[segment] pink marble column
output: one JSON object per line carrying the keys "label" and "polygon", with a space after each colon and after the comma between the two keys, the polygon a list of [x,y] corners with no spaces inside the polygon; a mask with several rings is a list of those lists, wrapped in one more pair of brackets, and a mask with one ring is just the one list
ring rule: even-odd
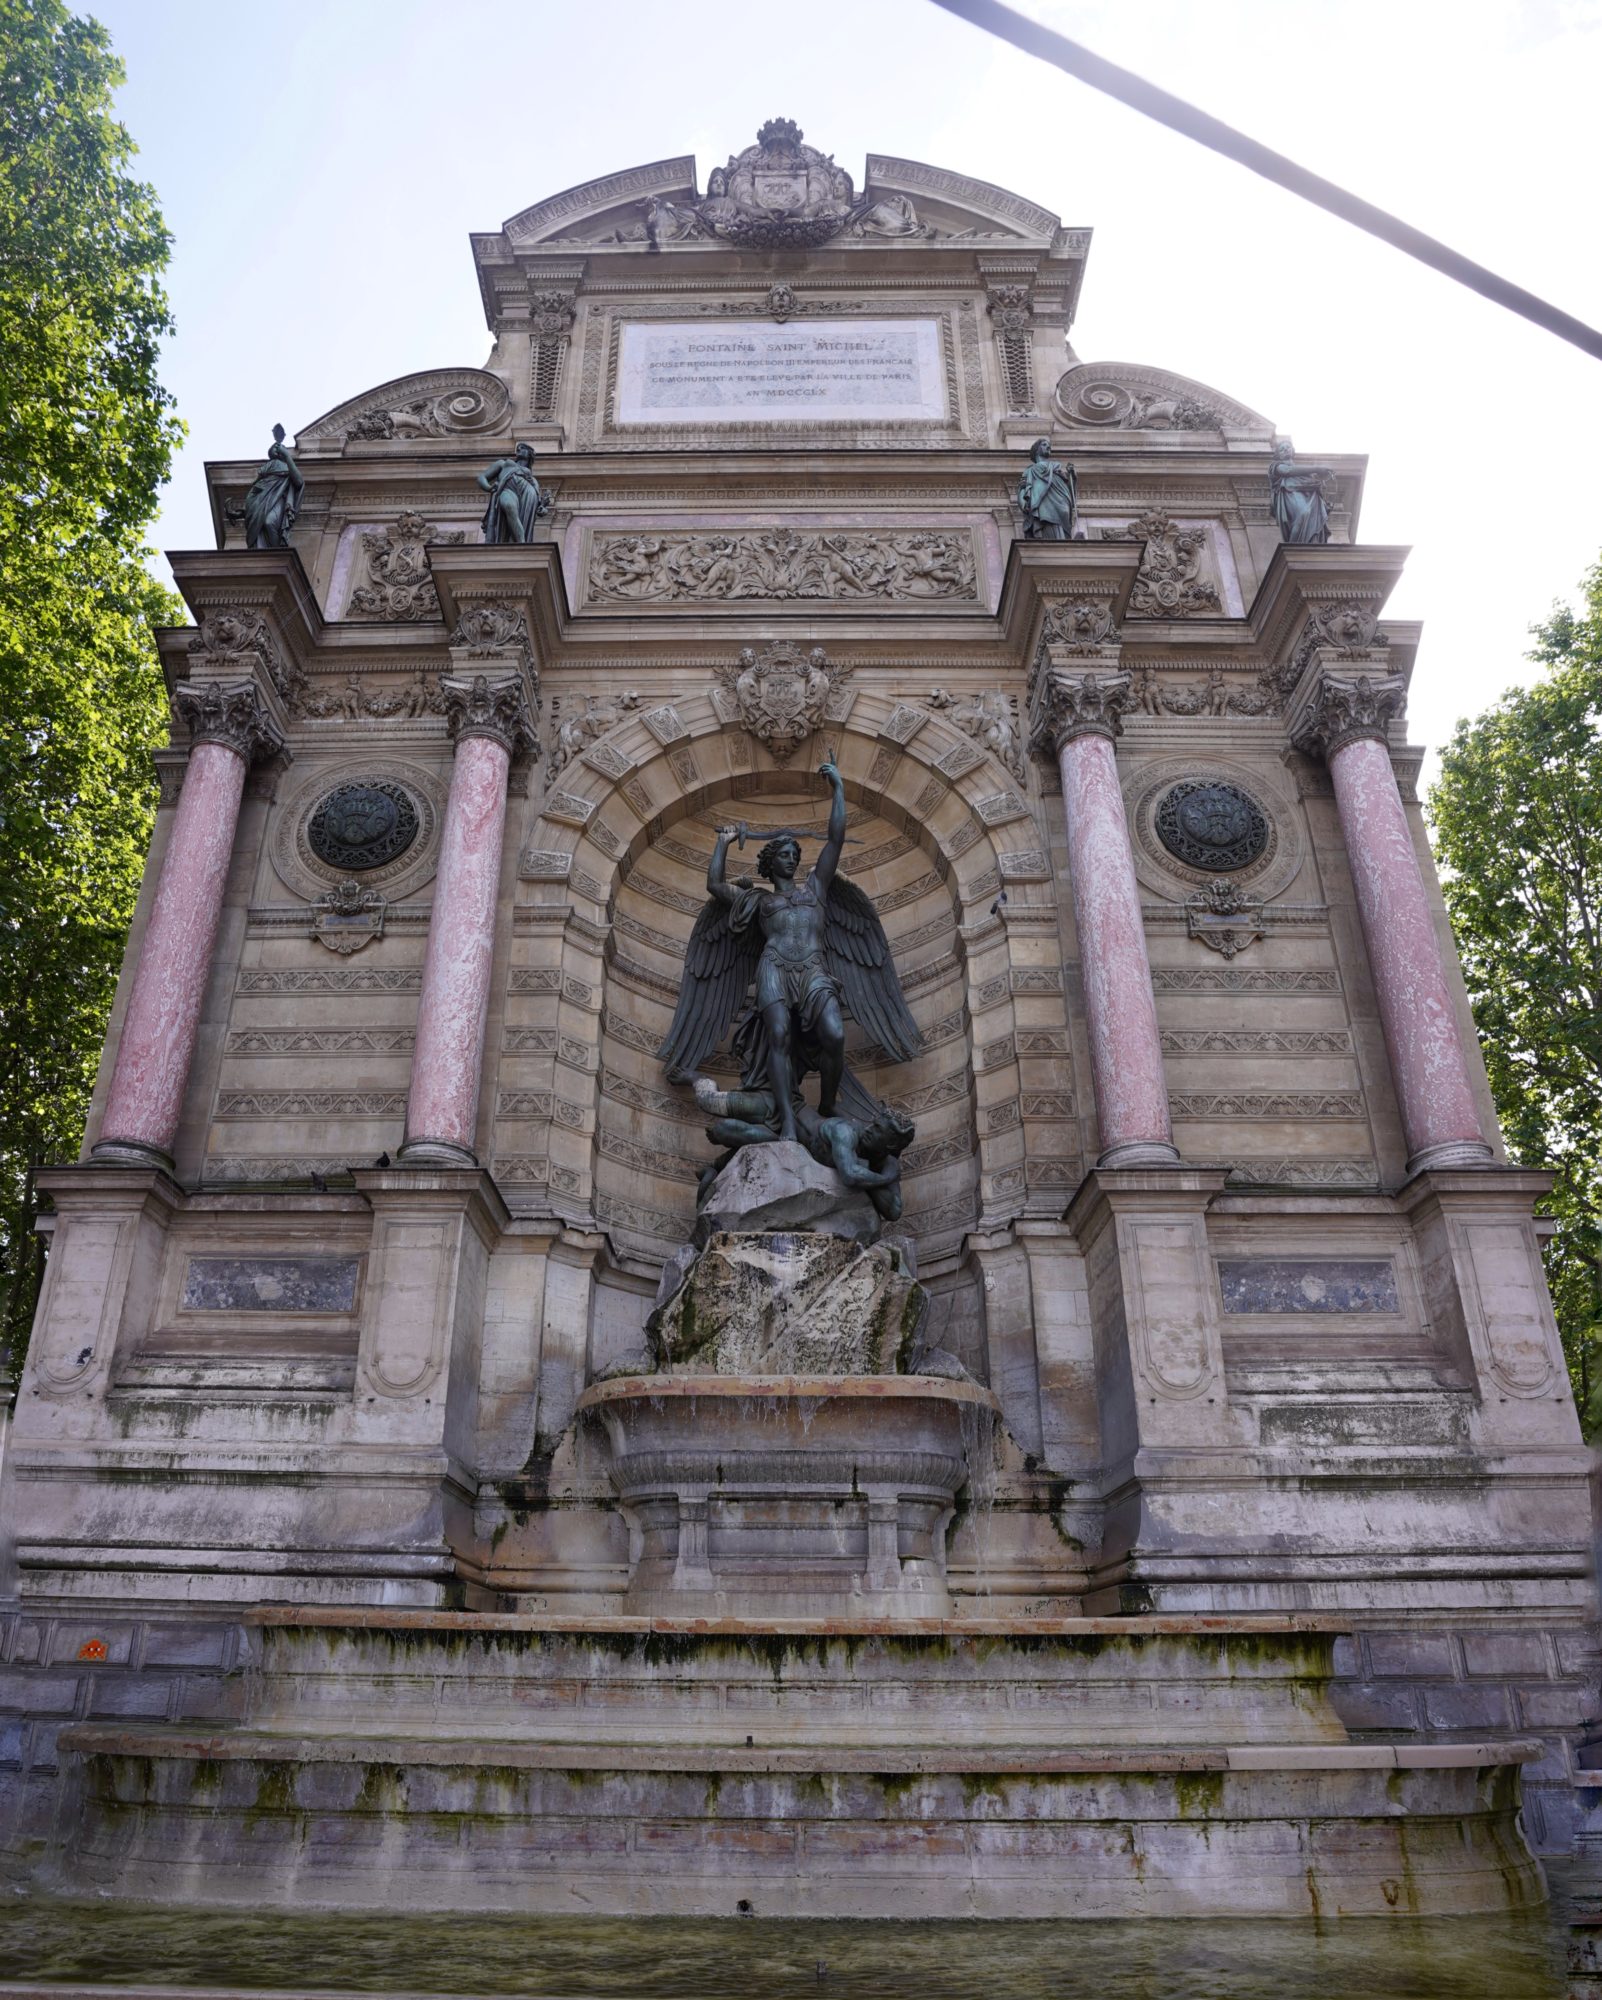
{"label": "pink marble column", "polygon": [[1402,709],[1406,688],[1400,677],[1334,672],[1323,668],[1299,700],[1290,728],[1298,747],[1322,754],[1328,762],[1409,1154],[1409,1172],[1433,1166],[1489,1164],[1494,1156],[1484,1136],[1428,894],[1387,748],[1387,724]]}
{"label": "pink marble column", "polygon": [[515,752],[532,738],[522,680],[517,676],[493,680],[482,676],[442,682],[457,750],[444,821],[425,958],[401,1159],[472,1166],[488,1006],[510,765]]}
{"label": "pink marble column", "polygon": [[284,741],[253,683],[180,685],[175,700],[192,733],[192,749],[134,976],[94,1158],[170,1166],[208,981],[248,766],[255,756],[279,752]]}
{"label": "pink marble column", "polygon": [[1136,878],[1114,749],[1123,711],[1133,703],[1128,673],[1081,673],[1043,666],[1035,697],[1036,741],[1048,741],[1059,759],[1067,830],[1069,867],[1080,950],[1095,1103],[1103,1149],[1098,1166],[1172,1165],[1180,1158],[1173,1143],[1159,1031]]}

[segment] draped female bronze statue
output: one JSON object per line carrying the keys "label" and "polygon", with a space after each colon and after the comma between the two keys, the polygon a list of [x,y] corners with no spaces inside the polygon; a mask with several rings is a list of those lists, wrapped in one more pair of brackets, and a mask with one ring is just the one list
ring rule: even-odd
{"label": "draped female bronze statue", "polygon": [[1326,545],[1329,540],[1329,501],[1334,485],[1332,468],[1296,462],[1289,441],[1279,442],[1269,469],[1271,507],[1284,542],[1301,545]]}
{"label": "draped female bronze statue", "polygon": [[[659,1054],[674,1081],[689,1080],[712,1054],[755,980],[755,1000],[733,1039],[747,1091],[770,1090],[779,1140],[796,1140],[801,1081],[813,1069],[821,1079],[817,1117],[832,1118],[846,1074],[844,1014],[848,1011],[894,1062],[910,1059],[921,1037],[904,1000],[883,928],[866,894],[836,873],[847,828],[842,776],[831,760],[819,768],[833,790],[824,846],[806,882],[796,883],[802,851],[794,833],[770,838],[758,856],[758,871],[771,886],[765,890],[746,878],[732,884],[726,879],[726,851],[740,830],[720,828],[706,878],[710,897],[692,931],[677,1010]],[[851,1093],[870,1117],[875,1108],[858,1085]]]}
{"label": "draped female bronze statue", "polygon": [[528,441],[519,442],[512,457],[497,459],[478,476],[478,485],[490,496],[482,524],[483,541],[488,544],[527,544],[533,541],[535,525],[550,509],[550,497],[544,493],[533,470],[534,453]]}
{"label": "draped female bronze statue", "polygon": [[246,494],[243,505],[248,549],[280,549],[288,547],[287,535],[296,518],[305,481],[284,442],[285,428],[277,423],[268,456]]}
{"label": "draped female bronze statue", "polygon": [[1072,539],[1076,520],[1077,482],[1073,466],[1052,459],[1050,438],[1039,438],[1031,448],[1029,462],[1021,474],[1018,489],[1018,503],[1024,517],[1026,539],[1065,541]]}

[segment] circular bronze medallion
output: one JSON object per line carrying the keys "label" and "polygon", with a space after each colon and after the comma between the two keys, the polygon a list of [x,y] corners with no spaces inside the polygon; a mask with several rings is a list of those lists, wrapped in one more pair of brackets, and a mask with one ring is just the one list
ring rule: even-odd
{"label": "circular bronze medallion", "polygon": [[419,824],[416,805],[404,788],[392,783],[353,784],[340,786],[320,800],[308,823],[306,837],[314,855],[328,865],[345,871],[358,872],[382,866],[404,853],[417,837]]}
{"label": "circular bronze medallion", "polygon": [[1269,828],[1265,813],[1252,797],[1231,784],[1191,780],[1172,786],[1160,801],[1155,816],[1155,830],[1166,850],[1188,866],[1211,872],[1232,872],[1248,866],[1260,858],[1268,846]]}

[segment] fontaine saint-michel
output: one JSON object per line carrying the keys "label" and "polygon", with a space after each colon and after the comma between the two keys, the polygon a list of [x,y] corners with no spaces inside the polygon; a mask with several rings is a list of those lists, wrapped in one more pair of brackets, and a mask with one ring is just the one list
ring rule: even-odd
{"label": "fontaine saint-michel", "polygon": [[41,1170],[49,1260],[4,1465],[5,1843],[14,1875],[151,1901],[832,1916],[1459,1915],[1538,1901],[1540,1860],[1596,1838],[1589,1476],[1540,1268],[1537,1173],[1507,1161],[1422,831],[1405,713],[1422,628],[1385,614],[1407,551],[1361,538],[1364,463],[1159,364],[1083,360],[1071,344],[1092,239],[1034,200],[946,168],[870,153],[861,175],[779,117],[722,162],[627,163],[471,238],[489,355],[362,388],[207,467],[216,546],[169,556],[194,622],[158,635],[173,708],[156,829],[81,1158]]}

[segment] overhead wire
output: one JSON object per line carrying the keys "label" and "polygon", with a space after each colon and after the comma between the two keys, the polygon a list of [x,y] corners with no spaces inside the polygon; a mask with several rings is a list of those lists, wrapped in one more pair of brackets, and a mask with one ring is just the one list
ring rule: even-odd
{"label": "overhead wire", "polygon": [[1598,359],[1602,359],[1602,332],[1389,213],[1251,138],[1222,121],[997,0],[933,0],[935,4],[1014,47],[1053,66],[1377,238]]}

